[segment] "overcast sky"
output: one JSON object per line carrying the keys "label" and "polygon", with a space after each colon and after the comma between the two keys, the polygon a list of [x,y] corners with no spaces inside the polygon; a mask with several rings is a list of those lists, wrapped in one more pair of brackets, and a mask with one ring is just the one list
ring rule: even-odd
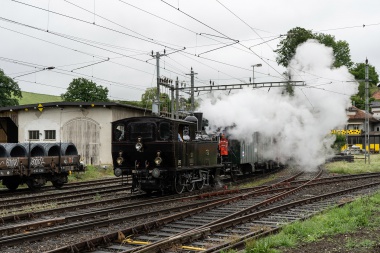
{"label": "overcast sky", "polygon": [[[264,1],[222,0],[148,0],[22,0],[18,1],[0,0],[0,29],[1,33],[0,54],[0,68],[9,76],[15,79],[23,91],[57,95],[63,94],[73,78],[82,77],[89,79],[109,89],[109,98],[117,100],[139,100],[145,89],[156,86],[156,60],[150,56],[151,52],[163,54],[165,49],[167,55],[160,58],[160,75],[190,83],[189,74],[192,67],[196,73],[195,86],[207,85],[211,79],[216,84],[234,84],[248,82],[253,73],[251,65],[261,63],[263,67],[255,68],[255,82],[282,81],[281,73],[286,70],[276,64],[274,51],[280,41],[279,36],[296,27],[300,27],[317,32],[334,35],[337,40],[345,40],[350,44],[352,62],[364,62],[367,56],[370,64],[380,71],[380,1],[370,0],[306,0],[268,0]],[[312,86],[313,80],[301,80]],[[52,70],[43,70],[48,67],[56,67]]]}

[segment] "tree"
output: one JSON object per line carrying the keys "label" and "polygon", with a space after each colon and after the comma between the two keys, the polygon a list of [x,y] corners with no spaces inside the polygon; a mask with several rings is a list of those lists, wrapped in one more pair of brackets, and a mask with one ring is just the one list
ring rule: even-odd
{"label": "tree", "polygon": [[[147,88],[145,92],[143,93],[141,97],[141,101],[142,107],[150,109],[152,108],[152,104],[155,99],[156,99],[157,93],[157,88],[155,87],[151,88]],[[163,106],[168,105],[170,109],[170,101],[168,94],[164,93],[160,93],[160,107],[162,111]]]}
{"label": "tree", "polygon": [[70,83],[66,93],[60,95],[64,101],[70,101],[97,102],[105,102],[109,101],[108,98],[108,89],[104,87],[84,78],[76,78]]}
{"label": "tree", "polygon": [[[354,76],[356,80],[360,80],[358,90],[359,90],[357,94],[351,97],[351,99],[353,103],[357,108],[361,109],[365,109],[365,71],[366,64],[364,63],[357,63],[350,69],[350,73]],[[379,76],[376,71],[374,66],[373,66],[369,64],[368,66],[369,86],[370,94],[372,94],[376,91],[378,90],[377,85],[379,81]],[[371,97],[369,99],[369,103],[371,103],[375,99]]]}
{"label": "tree", "polygon": [[[354,76],[356,80],[365,80],[365,70],[366,64],[364,63],[357,63],[350,69],[350,73]],[[374,66],[368,64],[368,68],[369,84],[372,85],[376,85],[378,82],[379,84],[379,76],[376,71]]]}
{"label": "tree", "polygon": [[20,89],[17,83],[11,78],[5,75],[2,69],[0,69],[0,107],[13,106],[18,105],[19,101],[18,100],[22,98],[22,94]]}
{"label": "tree", "polygon": [[345,41],[336,41],[334,36],[328,34],[318,33],[314,33],[310,30],[305,29],[300,27],[296,27],[288,31],[286,37],[280,41],[280,42],[277,46],[277,50],[273,51],[277,53],[276,61],[280,65],[287,67],[295,54],[297,46],[305,42],[309,39],[314,39],[328,47],[332,47],[335,60],[333,67],[347,66],[349,69],[353,64],[351,60],[350,53],[349,44]]}
{"label": "tree", "polygon": [[282,66],[287,67],[290,61],[295,54],[297,46],[302,43],[306,42],[309,39],[313,38],[313,33],[309,30],[304,29],[304,28],[297,27],[288,31],[286,38],[281,40],[279,44],[277,47],[278,49],[273,51],[278,54],[276,58],[277,63]]}
{"label": "tree", "polygon": [[336,151],[340,151],[342,148],[342,147],[346,145],[346,136],[343,134],[334,134],[336,138],[335,139],[334,144],[333,142],[332,148],[336,150]]}

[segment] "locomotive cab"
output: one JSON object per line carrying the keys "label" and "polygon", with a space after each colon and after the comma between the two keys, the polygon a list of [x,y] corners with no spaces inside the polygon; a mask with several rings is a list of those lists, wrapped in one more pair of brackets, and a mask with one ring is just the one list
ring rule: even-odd
{"label": "locomotive cab", "polygon": [[115,176],[130,176],[132,180],[132,188],[135,190],[143,190],[146,192],[170,190],[180,193],[186,190],[191,191],[196,187],[201,188],[205,185],[209,184],[209,177],[219,165],[217,163],[217,142],[213,141],[202,141],[196,140],[195,136],[197,128],[197,124],[193,122],[182,120],[176,120],[154,116],[128,118],[116,121],[112,123],[112,154]]}

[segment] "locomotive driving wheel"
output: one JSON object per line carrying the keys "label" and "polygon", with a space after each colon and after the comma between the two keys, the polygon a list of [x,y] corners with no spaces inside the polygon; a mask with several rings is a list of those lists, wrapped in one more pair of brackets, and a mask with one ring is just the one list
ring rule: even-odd
{"label": "locomotive driving wheel", "polygon": [[192,184],[192,179],[193,177],[191,173],[189,173],[185,175],[186,177],[186,189],[188,192],[192,192],[195,188],[195,183],[193,182]]}
{"label": "locomotive driving wheel", "polygon": [[182,174],[178,173],[175,177],[174,185],[174,189],[176,192],[176,193],[180,194],[184,191],[185,185],[183,183],[183,179]]}
{"label": "locomotive driving wheel", "polygon": [[204,173],[200,174],[202,175],[201,177],[201,181],[197,181],[195,184],[198,190],[204,189],[203,188],[205,184],[206,178],[206,177]]}

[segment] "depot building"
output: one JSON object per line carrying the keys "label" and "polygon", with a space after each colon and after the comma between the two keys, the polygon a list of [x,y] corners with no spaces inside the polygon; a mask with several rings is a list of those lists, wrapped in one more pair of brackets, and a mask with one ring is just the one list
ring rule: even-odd
{"label": "depot building", "polygon": [[51,102],[44,103],[14,106],[0,108],[0,143],[6,143],[29,142],[70,142],[74,143],[85,164],[100,165],[107,165],[112,164],[111,149],[111,122],[124,118],[151,115],[151,110],[147,110],[139,107],[110,102]]}

